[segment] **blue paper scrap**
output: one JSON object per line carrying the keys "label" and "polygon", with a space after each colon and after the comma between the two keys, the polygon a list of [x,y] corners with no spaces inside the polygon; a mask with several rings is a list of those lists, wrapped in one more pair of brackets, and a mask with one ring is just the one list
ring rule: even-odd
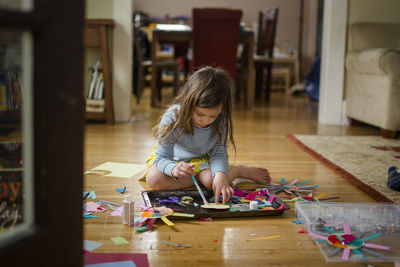
{"label": "blue paper scrap", "polygon": [[125,192],[126,188],[126,186],[123,188],[118,188],[116,189],[120,194],[121,192],[121,194]]}
{"label": "blue paper scrap", "polygon": [[292,220],[292,222],[298,224],[302,224],[302,221],[300,220]]}
{"label": "blue paper scrap", "polygon": [[96,197],[95,191],[92,191],[88,192],[83,192],[83,198],[88,199],[92,198],[93,201],[94,199],[95,201]]}
{"label": "blue paper scrap", "polygon": [[92,251],[99,247],[103,245],[105,243],[99,242],[88,240],[84,240],[83,247],[84,249],[88,251]]}

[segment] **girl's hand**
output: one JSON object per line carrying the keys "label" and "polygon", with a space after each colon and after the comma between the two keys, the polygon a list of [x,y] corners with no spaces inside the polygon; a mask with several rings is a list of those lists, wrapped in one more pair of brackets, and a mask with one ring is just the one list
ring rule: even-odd
{"label": "girl's hand", "polygon": [[195,173],[193,169],[195,165],[194,164],[190,164],[182,161],[172,170],[172,174],[175,178],[186,179],[184,178],[189,178],[192,176],[190,175],[195,175]]}
{"label": "girl's hand", "polygon": [[227,178],[225,174],[221,172],[217,172],[214,178],[212,187],[215,194],[215,203],[218,204],[220,194],[222,194],[223,200],[222,199],[222,204],[224,204],[234,195],[234,191],[232,187],[228,184]]}

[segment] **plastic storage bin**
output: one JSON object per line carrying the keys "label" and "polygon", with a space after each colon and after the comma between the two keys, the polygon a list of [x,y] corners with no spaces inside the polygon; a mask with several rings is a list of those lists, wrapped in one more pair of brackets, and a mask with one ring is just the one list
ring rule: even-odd
{"label": "plastic storage bin", "polygon": [[[295,211],[298,219],[302,221],[306,230],[322,236],[328,236],[332,234],[329,230],[339,233],[344,233],[343,226],[346,222],[350,225],[352,234],[356,237],[360,239],[380,233],[381,234],[364,242],[390,247],[390,250],[368,249],[364,251],[365,247],[359,250],[363,255],[359,255],[351,251],[349,257],[346,261],[342,258],[343,250],[330,244],[320,242],[316,242],[327,262],[356,261],[381,262],[400,262],[400,206],[392,203],[311,203],[301,202],[295,204]],[[372,254],[367,253],[369,250]]]}

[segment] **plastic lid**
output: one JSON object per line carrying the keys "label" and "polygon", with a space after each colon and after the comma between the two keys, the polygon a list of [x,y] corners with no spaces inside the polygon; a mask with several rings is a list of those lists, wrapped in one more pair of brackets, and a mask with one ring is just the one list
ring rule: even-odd
{"label": "plastic lid", "polygon": [[128,201],[129,202],[133,201],[133,195],[131,194],[125,194],[124,197],[124,201]]}

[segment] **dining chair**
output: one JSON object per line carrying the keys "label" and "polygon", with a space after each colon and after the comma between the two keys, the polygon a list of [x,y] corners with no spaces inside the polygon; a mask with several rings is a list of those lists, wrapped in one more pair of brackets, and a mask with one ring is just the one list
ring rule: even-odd
{"label": "dining chair", "polygon": [[266,70],[265,84],[265,101],[269,101],[270,97],[270,93],[272,76],[272,70],[273,66],[272,61],[275,42],[276,30],[278,18],[279,8],[267,8],[264,13],[260,11],[258,18],[258,31],[256,53],[254,57],[254,63],[256,71],[256,82],[255,95],[256,99],[260,99],[262,94],[262,90],[264,81],[264,70]]}
{"label": "dining chair", "polygon": [[140,28],[134,27],[134,71],[133,75],[134,79],[134,89],[136,93],[136,101],[138,105],[140,103],[140,99],[144,89],[145,85],[145,79],[146,71],[149,67],[156,68],[157,72],[157,97],[161,102],[162,78],[162,71],[167,70],[172,71],[174,74],[173,86],[174,90],[174,95],[177,95],[179,88],[179,62],[173,59],[167,59],[157,60],[155,66],[152,62],[150,52],[150,46],[146,48],[146,40],[147,36],[140,32]]}
{"label": "dining chair", "polygon": [[237,9],[211,8],[193,8],[193,63],[192,68],[195,70],[204,66],[210,66],[224,68],[230,75],[234,81],[236,77],[236,72],[237,52],[239,41],[239,34],[240,22],[242,15],[242,11]]}

